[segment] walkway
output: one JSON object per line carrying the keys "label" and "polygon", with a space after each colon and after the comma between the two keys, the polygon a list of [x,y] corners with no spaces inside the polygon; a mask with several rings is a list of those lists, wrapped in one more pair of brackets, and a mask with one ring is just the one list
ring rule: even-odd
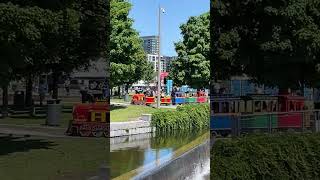
{"label": "walkway", "polygon": [[60,138],[91,138],[89,137],[81,137],[69,136],[65,135],[66,128],[57,127],[39,126],[40,125],[35,126],[29,125],[30,126],[22,125],[16,125],[4,124],[0,124],[0,134],[12,135],[25,136],[36,136],[41,137]]}

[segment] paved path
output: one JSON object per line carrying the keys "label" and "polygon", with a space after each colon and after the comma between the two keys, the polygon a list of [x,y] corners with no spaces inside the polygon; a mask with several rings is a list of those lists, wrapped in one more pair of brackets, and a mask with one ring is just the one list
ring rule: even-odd
{"label": "paved path", "polygon": [[18,125],[0,124],[0,134],[26,136],[48,137],[53,138],[92,138],[90,137],[84,137],[68,136],[64,134],[66,130],[65,128],[57,127],[52,127],[42,126],[44,127],[38,126],[32,126]]}
{"label": "paved path", "polygon": [[130,104],[131,103],[126,103],[114,102],[110,102],[111,105],[116,105],[125,106],[129,106]]}

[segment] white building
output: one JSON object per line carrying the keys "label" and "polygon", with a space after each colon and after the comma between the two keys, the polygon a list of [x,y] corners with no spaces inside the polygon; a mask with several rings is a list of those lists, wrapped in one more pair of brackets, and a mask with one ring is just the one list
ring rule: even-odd
{"label": "white building", "polygon": [[[172,61],[176,59],[176,57],[165,56],[161,56],[161,72],[169,72],[169,68]],[[151,54],[147,54],[147,60],[153,64],[154,70],[156,72],[157,72],[158,64],[158,55]]]}
{"label": "white building", "polygon": [[[151,54],[147,54],[147,59],[149,63],[150,61],[153,65],[154,71],[157,72],[158,68],[158,55]],[[160,66],[161,72],[167,72],[168,68],[167,70],[167,59],[165,57],[161,56],[161,63],[160,61],[161,68]]]}

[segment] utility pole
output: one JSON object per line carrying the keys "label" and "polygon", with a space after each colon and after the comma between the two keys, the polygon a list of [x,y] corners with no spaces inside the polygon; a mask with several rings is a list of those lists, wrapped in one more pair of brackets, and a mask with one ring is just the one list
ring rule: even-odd
{"label": "utility pole", "polygon": [[161,55],[160,51],[161,51],[160,41],[161,37],[160,39],[161,31],[161,11],[162,9],[160,5],[159,4],[158,21],[158,44],[159,42],[158,48],[159,46],[158,55],[158,85],[157,102],[157,108],[160,108],[161,94]]}

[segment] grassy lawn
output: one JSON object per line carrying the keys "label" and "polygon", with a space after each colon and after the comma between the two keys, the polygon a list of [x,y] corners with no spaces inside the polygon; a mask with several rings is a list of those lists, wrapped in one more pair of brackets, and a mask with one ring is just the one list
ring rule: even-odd
{"label": "grassy lawn", "polygon": [[0,144],[2,145],[0,151],[0,175],[1,179],[10,180],[23,180],[27,179],[38,180],[54,180],[58,179],[60,180],[75,179],[84,180],[91,176],[95,176],[100,166],[104,163],[108,163],[109,142],[104,138],[94,139],[96,138],[75,139],[53,138],[42,138],[32,137],[28,138],[20,137],[12,137],[0,135]]}
{"label": "grassy lawn", "polygon": [[[150,114],[156,111],[157,111],[157,109],[147,106],[130,105],[126,107],[120,106],[115,106],[111,107],[111,112],[110,114],[111,118],[111,122],[120,122],[133,120],[139,117],[143,114]],[[167,110],[173,110],[171,109],[164,109]]]}
{"label": "grassy lawn", "polygon": [[132,96],[129,96],[129,101],[127,102],[125,102],[123,98],[116,97],[112,97],[110,100],[110,102],[117,103],[130,103],[131,101]]}
{"label": "grassy lawn", "polygon": [[[45,116],[44,118],[33,117],[26,115],[23,116],[11,117],[0,119],[0,124],[6,124],[23,125],[40,125],[45,124],[46,120]],[[60,122],[61,127],[68,127],[68,124],[71,119],[72,121],[72,113],[63,113],[62,116],[62,118]]]}

